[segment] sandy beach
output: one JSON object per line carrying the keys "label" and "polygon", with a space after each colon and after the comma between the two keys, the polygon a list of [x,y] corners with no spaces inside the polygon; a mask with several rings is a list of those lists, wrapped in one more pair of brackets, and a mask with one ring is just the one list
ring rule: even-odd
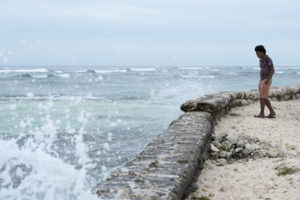
{"label": "sandy beach", "polygon": [[[248,159],[240,158],[228,161],[226,151],[223,158],[219,158],[215,159],[211,158],[206,161],[197,182],[198,189],[187,198],[190,199],[233,200],[241,199],[246,200],[264,199],[265,200],[300,200],[300,103],[300,99],[295,100],[283,101],[271,101],[277,116],[273,119],[264,118],[264,119],[252,117],[259,112],[259,102],[244,106],[231,109],[229,113],[221,119],[215,127],[214,137],[219,138],[225,135],[238,135],[242,137],[248,136],[257,139],[256,143],[246,145],[246,147],[253,151]],[[219,155],[223,148],[220,144],[213,147],[213,151]],[[230,153],[239,151],[243,148],[237,148],[242,141],[238,141],[237,147]],[[269,111],[265,107],[265,115],[269,115]],[[268,146],[264,152],[264,145]]]}

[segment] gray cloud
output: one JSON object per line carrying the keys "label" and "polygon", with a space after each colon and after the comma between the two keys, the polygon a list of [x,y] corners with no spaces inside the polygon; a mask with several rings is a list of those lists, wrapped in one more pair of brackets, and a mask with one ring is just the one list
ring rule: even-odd
{"label": "gray cloud", "polygon": [[[233,0],[224,1],[220,0],[189,0],[185,1],[169,0],[159,1],[155,0],[101,1],[91,0],[87,1],[47,0],[43,1],[33,0],[22,1],[13,0],[1,2],[0,13],[0,24],[2,28],[0,40],[0,47],[13,51],[14,55],[8,55],[5,63],[0,61],[0,65],[70,65],[75,60],[77,65],[195,65],[257,65],[257,59],[254,55],[253,49],[256,44],[264,44],[272,57],[280,65],[299,65],[299,59],[297,53],[300,49],[300,3],[295,0],[279,1],[275,0],[271,1],[247,0],[243,1]],[[23,45],[21,41],[27,41]]]}

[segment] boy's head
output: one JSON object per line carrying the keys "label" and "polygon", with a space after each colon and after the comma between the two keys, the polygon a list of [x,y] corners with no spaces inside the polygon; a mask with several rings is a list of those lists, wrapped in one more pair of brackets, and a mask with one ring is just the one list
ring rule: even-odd
{"label": "boy's head", "polygon": [[263,58],[266,54],[266,51],[263,45],[259,45],[255,47],[256,54],[259,58]]}

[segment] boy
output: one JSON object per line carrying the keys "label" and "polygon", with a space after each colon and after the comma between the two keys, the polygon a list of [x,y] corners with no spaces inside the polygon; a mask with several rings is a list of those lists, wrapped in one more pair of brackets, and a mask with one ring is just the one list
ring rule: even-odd
{"label": "boy", "polygon": [[[254,117],[263,118],[275,118],[275,113],[268,98],[269,89],[272,82],[272,77],[274,73],[274,68],[272,60],[267,54],[266,56],[266,51],[263,45],[259,45],[255,47],[256,54],[260,60],[259,62],[260,66],[260,80],[258,86],[260,102],[260,114],[254,116]],[[270,112],[271,113],[267,116],[264,115],[264,111],[265,105],[267,106]]]}

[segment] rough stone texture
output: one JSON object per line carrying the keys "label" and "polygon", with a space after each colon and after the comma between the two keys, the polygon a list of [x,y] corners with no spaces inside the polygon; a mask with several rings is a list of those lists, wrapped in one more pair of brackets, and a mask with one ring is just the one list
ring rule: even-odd
{"label": "rough stone texture", "polygon": [[284,156],[284,152],[280,146],[271,146],[270,141],[264,140],[266,141],[260,141],[259,138],[250,135],[246,135],[237,133],[223,133],[219,135],[212,134],[211,146],[211,150],[209,156],[210,159],[216,161],[217,166],[223,165],[227,162],[232,162],[233,160],[244,159],[254,158],[269,157],[280,157]]}
{"label": "rough stone texture", "polygon": [[123,166],[115,171],[107,178],[96,186],[94,190],[101,199],[182,199],[185,191],[192,181],[197,170],[207,156],[212,128],[212,118],[210,114],[206,112],[189,112],[181,115],[178,119],[173,121],[167,130],[153,139],[137,157],[129,161]]}
{"label": "rough stone texture", "polygon": [[[187,101],[181,105],[180,109],[185,112],[192,111],[206,111],[212,113],[218,112],[218,113],[226,111],[232,107],[241,106],[248,104],[259,99],[258,93],[257,89],[256,89],[244,92],[225,91],[213,94],[206,95],[200,98],[194,99],[196,100],[191,100]],[[295,86],[289,86],[277,87],[275,86],[270,88],[269,97],[273,100],[287,100],[297,98],[299,98],[300,94],[300,84]]]}
{"label": "rough stone texture", "polygon": [[[215,156],[219,158],[218,160],[226,162],[225,158],[246,154],[250,151],[256,152],[258,145],[250,142],[244,143],[239,137],[231,136],[224,134],[215,139],[221,144],[216,143],[210,144],[213,128],[219,118],[226,114],[233,107],[246,105],[258,100],[258,90],[251,90],[244,92],[235,92],[227,91],[214,94],[210,94],[194,100],[190,100],[181,105],[180,109],[186,112],[170,124],[169,128],[153,139],[153,141],[146,146],[144,150],[133,159],[129,161],[113,172],[105,179],[96,186],[93,191],[102,199],[181,199],[194,189],[193,184],[203,165],[203,163],[208,156],[208,152],[215,152]],[[287,100],[296,98],[300,98],[300,85],[294,86],[272,87],[268,96],[273,100]],[[275,156],[270,152],[266,152],[270,157]]]}

